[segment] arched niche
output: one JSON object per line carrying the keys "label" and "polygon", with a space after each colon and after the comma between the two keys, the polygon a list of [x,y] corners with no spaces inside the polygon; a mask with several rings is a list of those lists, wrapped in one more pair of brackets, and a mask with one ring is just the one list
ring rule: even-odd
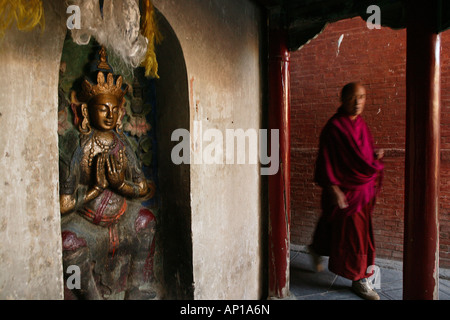
{"label": "arched niche", "polygon": [[184,129],[189,130],[190,125],[188,79],[185,61],[180,42],[170,24],[160,12],[156,10],[158,26],[163,38],[162,44],[157,45],[157,55],[159,67],[158,73],[160,77],[156,82],[157,117],[156,116],[157,154],[159,179],[158,183],[161,200],[161,236],[160,245],[162,250],[163,270],[166,292],[166,297],[170,299],[193,299],[192,237],[191,229],[190,182],[190,164],[175,165],[171,159],[171,151],[178,141],[171,141],[172,132],[177,129]]}
{"label": "arched niche", "polygon": [[[158,223],[155,237],[154,258],[154,273],[158,286],[158,299],[193,299],[193,291],[192,242],[191,229],[190,185],[190,164],[175,165],[171,159],[171,150],[178,142],[171,142],[171,136],[173,131],[181,128],[189,130],[190,119],[187,69],[181,45],[173,29],[162,14],[156,9],[156,15],[159,29],[164,39],[157,47],[157,56],[159,67],[159,79],[143,80],[147,87],[142,89],[152,96],[152,109],[147,118],[152,128],[152,133],[148,135],[152,141],[151,147],[153,154],[152,163],[149,167],[151,178],[155,182],[157,190],[155,198],[147,202],[156,212]],[[58,130],[62,131],[59,143],[60,153],[65,151],[66,136],[74,135],[76,130],[73,126],[73,115],[68,104],[69,90],[79,87],[82,71],[86,74],[86,66],[92,57],[92,45],[84,46],[78,46],[74,44],[68,31],[63,49],[62,60],[67,63],[61,65],[61,69],[68,73],[69,80],[60,81]],[[142,78],[142,70],[135,70],[134,77],[128,73],[124,75],[124,79],[132,85],[133,79]],[[129,112],[133,107],[128,107]]]}

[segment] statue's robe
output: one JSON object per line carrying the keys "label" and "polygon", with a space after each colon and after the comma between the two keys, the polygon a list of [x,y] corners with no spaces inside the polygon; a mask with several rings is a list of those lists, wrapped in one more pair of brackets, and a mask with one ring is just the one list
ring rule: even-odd
{"label": "statue's robe", "polygon": [[[374,265],[375,257],[375,247],[372,224],[372,214],[376,197],[380,187],[383,168],[383,163],[375,158],[373,138],[365,121],[359,116],[353,121],[340,110],[328,121],[321,134],[318,154],[315,170],[315,182],[322,187],[322,196],[321,201],[322,213],[313,237],[312,249],[318,254],[324,256],[329,256],[329,271],[354,281],[371,275],[367,268]],[[348,207],[344,209],[339,208],[334,202],[328,186],[337,185],[344,193],[348,202]]]}
{"label": "statue's robe", "polygon": [[[153,262],[155,246],[154,237],[156,218],[150,210],[142,206],[141,199],[128,199],[106,188],[101,195],[87,203],[77,203],[76,210],[61,217],[61,222],[63,253],[63,266],[65,271],[69,265],[78,265],[81,269],[81,290],[74,289],[72,293],[65,286],[65,299],[105,299],[118,296],[123,292],[137,288],[133,295],[124,294],[126,299],[144,299],[143,297],[153,297],[153,291],[146,291],[140,296],[140,286],[148,285],[154,279],[153,268]],[[94,163],[89,176],[82,167],[88,163],[90,146],[94,143],[94,130],[90,134],[80,139],[75,133],[68,138],[69,151],[60,153],[60,194],[75,195],[83,200],[83,196],[94,178]],[[131,145],[124,135],[114,132],[117,143],[115,148],[109,151],[108,155],[112,154],[118,156],[119,150],[123,150],[126,175],[126,180],[138,184],[145,178],[140,162]]]}

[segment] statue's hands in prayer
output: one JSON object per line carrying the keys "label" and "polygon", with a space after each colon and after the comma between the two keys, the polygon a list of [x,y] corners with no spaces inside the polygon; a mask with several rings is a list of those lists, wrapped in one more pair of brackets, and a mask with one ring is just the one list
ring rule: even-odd
{"label": "statue's hands in prayer", "polygon": [[96,170],[96,187],[97,187],[103,190],[107,188],[108,186],[108,182],[106,178],[105,168],[106,154],[102,154],[97,155]]}
{"label": "statue's hands in prayer", "polygon": [[380,150],[376,150],[375,153],[375,159],[378,160],[382,159],[384,156],[384,149],[378,149]]}
{"label": "statue's hands in prayer", "polygon": [[[109,185],[105,171],[106,154],[100,154],[96,157],[95,174],[95,183],[93,187],[88,190],[84,196],[83,204],[91,201],[100,195]],[[60,200],[60,208],[61,214],[69,213],[75,210],[77,203],[77,197],[73,194],[71,195],[61,195]]]}
{"label": "statue's hands in prayer", "polygon": [[120,187],[124,184],[125,180],[125,173],[123,161],[121,158],[117,159],[114,155],[110,155],[106,160],[107,166],[107,179],[112,188],[116,189],[120,189]]}
{"label": "statue's hands in prayer", "polygon": [[334,203],[336,206],[337,204],[340,209],[344,209],[348,207],[348,204],[347,199],[345,195],[339,187],[335,185],[332,185],[330,189],[334,199]]}

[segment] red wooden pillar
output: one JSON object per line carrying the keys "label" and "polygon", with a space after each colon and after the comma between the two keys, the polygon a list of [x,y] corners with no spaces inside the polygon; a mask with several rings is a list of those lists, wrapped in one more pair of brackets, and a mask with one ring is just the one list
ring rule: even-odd
{"label": "red wooden pillar", "polygon": [[407,13],[408,17],[407,32],[407,61],[406,76],[407,98],[406,125],[406,155],[405,178],[405,224],[403,274],[403,299],[426,300],[438,299],[439,263],[439,235],[438,222],[439,200],[440,144],[440,36],[437,32],[438,0],[426,1],[420,1],[413,0],[407,2]]}
{"label": "red wooden pillar", "polygon": [[[284,298],[289,296],[289,272],[290,250],[290,138],[290,53],[287,46],[287,31],[279,29],[269,31],[269,91],[268,124],[270,130],[279,129],[279,169],[277,173],[268,177],[269,191],[268,197],[269,201],[269,298]],[[270,150],[275,150],[272,146]]]}

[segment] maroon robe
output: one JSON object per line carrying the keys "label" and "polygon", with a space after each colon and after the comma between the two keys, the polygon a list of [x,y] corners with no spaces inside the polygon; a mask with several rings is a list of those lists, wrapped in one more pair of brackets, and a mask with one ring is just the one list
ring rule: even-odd
{"label": "maroon robe", "polygon": [[[321,202],[322,208],[322,215],[318,223],[313,239],[312,247],[318,255],[329,256],[329,270],[339,275],[352,280],[358,280],[369,276],[368,267],[374,265],[375,259],[375,246],[374,242],[371,217],[377,193],[380,185],[383,167],[381,161],[375,159],[373,139],[368,127],[364,120],[359,115],[354,121],[339,111],[330,119],[322,131],[315,171],[315,180],[323,189]],[[329,185],[337,185],[347,197],[348,208],[341,209],[333,203],[329,189]]]}

